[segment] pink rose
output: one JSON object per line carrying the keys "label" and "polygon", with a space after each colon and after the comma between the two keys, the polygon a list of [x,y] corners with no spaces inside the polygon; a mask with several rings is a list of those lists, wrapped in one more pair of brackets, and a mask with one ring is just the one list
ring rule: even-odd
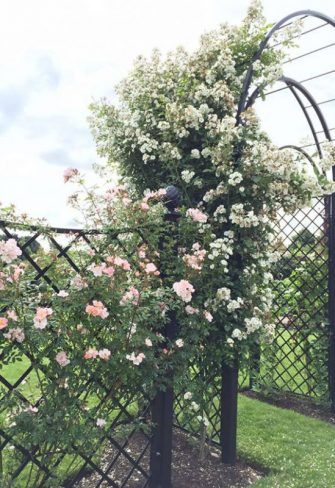
{"label": "pink rose", "polygon": [[142,362],[145,358],[145,354],[143,353],[139,353],[137,356],[133,351],[130,355],[126,355],[126,359],[127,359],[133,362],[133,364],[137,366],[142,363]]}
{"label": "pink rose", "polygon": [[195,221],[201,223],[206,223],[208,218],[209,217],[198,209],[194,208],[191,208],[187,210],[186,215],[187,216],[191,218]]}
{"label": "pink rose", "polygon": [[57,295],[58,297],[65,298],[69,296],[69,292],[68,294],[65,290],[60,290]]}
{"label": "pink rose", "polygon": [[24,341],[25,337],[25,335],[22,329],[20,328],[13,328],[8,331],[9,332],[4,334],[4,337],[9,340],[19,342],[17,343],[21,343]]}
{"label": "pink rose", "polygon": [[88,287],[88,285],[85,279],[83,278],[78,274],[71,280],[71,285],[78,290],[81,290]]}
{"label": "pink rose", "polygon": [[124,294],[120,302],[121,305],[125,305],[128,303],[130,303],[134,305],[138,305],[139,304],[139,300],[140,294],[138,290],[134,287],[130,287],[128,291]]}
{"label": "pink rose", "polygon": [[8,325],[8,319],[4,317],[0,317],[0,330],[6,328]]}
{"label": "pink rose", "polygon": [[197,314],[199,313],[199,309],[193,307],[189,305],[188,304],[185,308],[186,313],[189,315]]}
{"label": "pink rose", "polygon": [[14,321],[17,321],[18,319],[16,312],[12,310],[8,310],[10,311],[7,311],[7,314],[8,318]]}
{"label": "pink rose", "polygon": [[63,174],[64,181],[65,183],[69,181],[70,179],[79,174],[79,173],[78,169],[70,168],[67,168]]}
{"label": "pink rose", "polygon": [[100,358],[106,361],[110,358],[111,354],[111,351],[105,348],[101,350],[99,350],[98,354]]}
{"label": "pink rose", "polygon": [[142,202],[140,205],[140,209],[144,212],[146,212],[150,209],[149,205],[145,202]]}
{"label": "pink rose", "polygon": [[173,289],[178,296],[185,302],[190,302],[192,298],[192,294],[195,290],[191,283],[190,283],[186,280],[182,280],[173,284]]}
{"label": "pink rose", "polygon": [[99,354],[98,350],[95,348],[89,348],[89,349],[85,351],[84,355],[84,359],[95,359]]}
{"label": "pink rose", "polygon": [[9,264],[15,259],[19,256],[23,254],[22,253],[21,249],[17,246],[17,244],[16,240],[11,238],[12,239],[9,239],[5,242],[1,241],[0,244],[0,257],[5,264]]}
{"label": "pink rose", "polygon": [[67,355],[64,351],[60,351],[62,352],[57,353],[55,357],[55,358],[57,362],[60,366],[64,367],[70,363],[70,361],[67,357]]}
{"label": "pink rose", "polygon": [[157,276],[161,273],[157,270],[157,268],[154,263],[147,263],[144,270],[147,274],[153,274]]}
{"label": "pink rose", "polygon": [[213,321],[213,317],[211,313],[209,311],[205,310],[203,313],[203,314],[205,318],[208,322],[212,322]]}
{"label": "pink rose", "polygon": [[109,314],[106,308],[102,302],[100,301],[94,300],[92,305],[88,304],[85,310],[87,314],[95,317],[99,317],[103,319],[108,318]]}
{"label": "pink rose", "polygon": [[53,310],[50,308],[43,307],[39,307],[36,309],[36,313],[34,317],[34,324],[35,328],[42,329],[44,329],[48,323],[47,319],[51,314],[52,316]]}

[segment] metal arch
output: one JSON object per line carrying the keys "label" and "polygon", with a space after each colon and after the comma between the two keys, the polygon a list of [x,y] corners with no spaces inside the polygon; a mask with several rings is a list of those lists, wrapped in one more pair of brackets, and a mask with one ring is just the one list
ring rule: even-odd
{"label": "metal arch", "polygon": [[[278,81],[285,83],[288,88],[295,97],[303,112],[310,128],[320,157],[322,157],[322,151],[319,140],[318,141],[317,131],[316,131],[311,118],[308,112],[297,91],[298,90],[309,102],[311,107],[313,107],[322,127],[324,134],[330,141],[331,137],[330,131],[329,129],[324,116],[316,101],[310,92],[299,82],[291,78],[283,76]],[[260,89],[258,86],[255,90],[249,99],[247,104],[246,109],[252,106],[255,102],[260,93]]]}
{"label": "metal arch", "polygon": [[311,104],[322,126],[325,136],[329,139],[331,139],[330,131],[323,115],[316,102],[314,98],[308,90],[300,84],[294,80],[290,78],[282,77],[280,81],[282,81],[286,84],[293,95],[297,101],[302,110],[304,114],[313,136],[318,153],[320,158],[322,158],[322,151],[318,136],[316,131],[312,120],[301,98],[297,92],[297,90],[304,95]]}
{"label": "metal arch", "polygon": [[279,30],[285,23],[295,17],[314,17],[324,21],[335,28],[335,21],[330,17],[317,11],[311,10],[299,10],[284,17],[273,26],[269,31],[261,42],[257,50],[252,58],[246,75],[243,84],[237,112],[236,123],[238,126],[240,123],[240,119],[241,113],[246,109],[246,103],[250,86],[252,80],[253,70],[253,63],[258,60],[261,56],[264,50],[267,46],[269,41],[275,32]]}
{"label": "metal arch", "polygon": [[291,144],[287,145],[285,145],[280,147],[279,149],[282,150],[287,149],[291,149],[296,151],[302,154],[309,162],[313,168],[316,173],[319,173],[319,170],[316,165],[312,157],[302,148],[298,146]]}

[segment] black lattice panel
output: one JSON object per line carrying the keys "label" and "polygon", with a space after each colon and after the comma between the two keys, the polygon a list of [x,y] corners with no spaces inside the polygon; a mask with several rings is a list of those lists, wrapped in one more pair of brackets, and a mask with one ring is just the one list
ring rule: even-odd
{"label": "black lattice panel", "polygon": [[204,424],[200,417],[204,418],[207,424],[206,429],[206,441],[219,444],[220,438],[220,408],[221,378],[220,371],[213,365],[212,371],[205,371],[201,364],[201,361],[193,361],[189,368],[189,385],[197,381],[202,385],[199,389],[203,394],[202,398],[188,397],[189,390],[186,383],[178,387],[175,396],[175,405],[174,409],[175,415],[175,425],[185,431],[199,438],[204,434]]}
{"label": "black lattice panel", "polygon": [[292,215],[282,215],[276,228],[280,258],[273,270],[275,299],[273,308],[277,326],[275,342],[269,349],[262,352],[260,366],[260,372],[256,381],[263,387],[316,398],[328,398],[328,358],[329,328],[327,308],[328,304],[328,260],[326,230],[326,220],[324,200],[316,200],[311,208],[299,211]]}
{"label": "black lattice panel", "polygon": [[[150,436],[138,424],[144,425],[149,418],[149,399],[145,393],[128,391],[126,387],[114,387],[119,379],[96,377],[93,373],[82,379],[82,387],[76,394],[78,399],[85,401],[94,414],[92,418],[83,411],[83,419],[97,431],[96,420],[101,411],[107,422],[98,442],[87,439],[78,444],[73,443],[70,447],[62,448],[61,443],[45,443],[42,447],[29,441],[22,430],[15,431],[15,426],[0,427],[0,448],[5,476],[3,482],[4,487],[32,488],[45,486],[52,487],[66,486],[115,487],[147,487],[149,480],[149,464]],[[43,232],[35,228],[12,229],[9,225],[0,224],[0,240],[15,237],[22,251],[22,260],[25,264],[25,272],[33,287],[37,284],[42,292],[66,290],[74,276],[82,273],[93,259],[97,262],[107,243],[115,252],[131,261],[134,253],[145,241],[140,232],[123,231],[111,234],[109,240],[95,232],[69,232],[58,229]],[[46,361],[37,361],[23,341],[5,358],[0,349],[0,415],[1,425],[8,426],[12,404],[15,408],[40,410],[47,401],[44,388],[51,388],[56,380],[50,377]],[[47,358],[53,353],[53,344],[48,344],[43,351],[43,356]],[[10,307],[10,303],[0,301],[1,314]],[[50,423],[50,437],[53,431]],[[80,416],[80,409],[75,412]]]}

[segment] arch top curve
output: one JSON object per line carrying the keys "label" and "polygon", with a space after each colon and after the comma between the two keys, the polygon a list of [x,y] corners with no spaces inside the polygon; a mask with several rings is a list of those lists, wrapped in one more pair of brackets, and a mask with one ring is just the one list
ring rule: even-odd
{"label": "arch top curve", "polygon": [[240,99],[238,105],[236,120],[236,124],[239,126],[241,114],[248,106],[248,96],[253,74],[253,63],[258,60],[259,60],[264,50],[267,46],[274,33],[284,26],[287,22],[296,17],[313,17],[322,20],[328,24],[335,28],[335,19],[333,19],[329,16],[318,11],[306,9],[308,10],[299,10],[287,15],[273,25],[260,43],[258,48],[252,58],[243,83]]}
{"label": "arch top curve", "polygon": [[269,41],[275,32],[284,26],[286,22],[296,17],[312,17],[317,18],[324,21],[330,25],[335,28],[335,20],[330,17],[329,16],[318,11],[312,10],[299,10],[287,15],[277,22],[272,27],[261,42],[258,49],[252,58],[252,62],[256,61],[261,55],[263,51],[266,47]]}

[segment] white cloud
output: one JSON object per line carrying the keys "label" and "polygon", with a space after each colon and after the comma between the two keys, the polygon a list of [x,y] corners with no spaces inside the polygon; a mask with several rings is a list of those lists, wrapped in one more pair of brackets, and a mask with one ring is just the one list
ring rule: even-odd
{"label": "white cloud", "polygon": [[[192,50],[196,46],[200,35],[224,21],[235,23],[243,18],[248,4],[247,0],[108,0],[33,0],[26,2],[19,0],[2,0],[0,10],[0,71],[0,200],[6,204],[13,202],[22,210],[37,216],[46,216],[53,225],[67,225],[74,217],[65,205],[69,189],[62,183],[62,174],[67,163],[76,162],[78,167],[88,168],[97,158],[87,126],[88,105],[94,97],[113,96],[113,87],[130,69],[133,59],[139,54],[149,54],[154,46],[165,52],[181,44]],[[292,136],[292,124],[297,137],[308,132],[304,120],[286,113],[292,106],[279,97],[260,108],[266,120],[266,127],[279,139],[285,141]],[[290,12],[304,8],[321,10],[333,16],[335,12],[333,0],[296,0],[276,2],[264,0],[265,10],[269,20],[278,19]],[[297,64],[292,73],[299,80],[323,69],[323,62],[330,70],[330,52],[317,56],[317,65],[304,62]],[[332,42],[335,33],[322,29],[304,40],[305,47]],[[322,97],[331,98],[334,82],[319,80],[310,86]],[[324,106],[328,114],[333,119],[333,108]]]}

